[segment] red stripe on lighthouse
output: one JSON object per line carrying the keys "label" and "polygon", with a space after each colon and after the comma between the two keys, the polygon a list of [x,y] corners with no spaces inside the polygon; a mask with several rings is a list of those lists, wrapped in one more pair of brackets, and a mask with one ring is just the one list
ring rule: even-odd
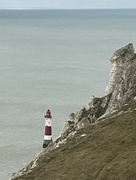
{"label": "red stripe on lighthouse", "polygon": [[45,135],[52,135],[52,127],[50,126],[46,126],[45,129]]}

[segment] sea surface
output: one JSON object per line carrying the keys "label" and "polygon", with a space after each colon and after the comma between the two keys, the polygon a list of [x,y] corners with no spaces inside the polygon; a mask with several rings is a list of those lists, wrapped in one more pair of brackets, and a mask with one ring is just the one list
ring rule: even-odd
{"label": "sea surface", "polygon": [[62,128],[70,113],[80,110],[88,101],[93,95],[100,97],[104,95],[104,91],[108,81],[111,66],[110,59],[115,50],[132,42],[136,48],[136,10],[131,10],[127,9],[123,10],[116,10],[0,10],[0,180],[6,180],[10,177],[12,173],[21,169],[36,157],[37,153],[41,152],[44,134],[44,113],[50,107],[53,117],[52,121],[53,131],[53,139],[55,140],[60,134]]}

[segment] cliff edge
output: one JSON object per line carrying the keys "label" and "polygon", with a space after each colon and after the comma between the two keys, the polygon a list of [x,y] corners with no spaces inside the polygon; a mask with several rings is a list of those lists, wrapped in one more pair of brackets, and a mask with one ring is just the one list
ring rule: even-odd
{"label": "cliff edge", "polygon": [[136,152],[136,97],[136,55],[134,52],[133,44],[129,43],[128,45],[116,51],[111,58],[111,62],[112,66],[108,84],[105,90],[105,95],[102,97],[92,97],[86,105],[79,111],[75,113],[71,113],[62,130],[60,137],[50,146],[47,149],[37,156],[37,158],[19,172],[13,174],[10,180],[42,180],[46,179],[51,180],[71,180],[75,179],[90,180],[108,180],[112,179],[117,180],[121,180],[136,179],[136,175],[135,171],[136,165],[136,160],[135,156]]}
{"label": "cliff edge", "polygon": [[113,55],[110,60],[112,65],[109,79],[108,84],[105,90],[105,95],[101,98],[93,96],[85,106],[85,107],[80,110],[79,112],[69,114],[69,119],[65,124],[64,128],[62,129],[61,138],[65,138],[66,137],[72,132],[83,127],[96,123],[102,119],[103,117],[110,116],[113,112],[118,110],[131,101],[136,95],[136,55],[134,52],[133,44],[129,42],[129,44],[116,51]]}

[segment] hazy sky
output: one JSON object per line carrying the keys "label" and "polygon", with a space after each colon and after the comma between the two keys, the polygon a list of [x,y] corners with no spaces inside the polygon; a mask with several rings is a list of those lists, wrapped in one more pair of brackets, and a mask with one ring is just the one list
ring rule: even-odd
{"label": "hazy sky", "polygon": [[89,9],[94,8],[136,8],[136,0],[0,0],[0,8],[36,8],[61,9],[72,9],[85,8]]}

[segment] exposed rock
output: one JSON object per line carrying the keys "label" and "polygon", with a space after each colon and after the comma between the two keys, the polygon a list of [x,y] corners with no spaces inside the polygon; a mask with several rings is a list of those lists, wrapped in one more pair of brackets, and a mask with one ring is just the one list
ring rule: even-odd
{"label": "exposed rock", "polygon": [[116,51],[113,55],[110,60],[112,64],[112,68],[111,69],[109,81],[107,86],[105,90],[105,93],[106,95],[111,93],[111,92],[115,91],[116,85],[121,81],[123,80],[121,79],[126,77],[123,77],[123,71],[127,69],[126,64],[125,65],[126,61],[128,65],[130,64],[130,60],[134,57],[135,53],[134,55],[134,49],[132,44],[128,44],[128,45]]}
{"label": "exposed rock", "polygon": [[86,106],[76,113],[72,113],[69,117],[69,120],[66,122],[61,134],[61,137],[65,137],[66,138],[68,134],[75,130],[88,126],[89,122],[91,124],[96,122],[99,119],[105,116],[108,116],[115,111],[119,109],[134,98],[136,95],[136,55],[134,52],[133,44],[131,43],[130,43],[126,46],[121,48],[114,53],[110,60],[112,64],[112,66],[111,70],[108,84],[105,90],[105,94],[106,95],[101,98],[95,97],[93,96]]}
{"label": "exposed rock", "polygon": [[62,130],[60,138],[66,138],[68,135],[69,134],[74,131],[82,128],[88,126],[88,125],[93,123],[106,112],[107,108],[108,105],[112,95],[112,93],[108,95],[101,98],[99,98],[93,97],[93,99],[87,103],[88,104],[84,107],[78,112],[69,116],[69,120],[67,121],[66,122]]}
{"label": "exposed rock", "polygon": [[132,44],[128,44],[128,45],[116,51],[111,58],[112,68],[110,74],[109,82],[106,88],[105,93],[106,95],[112,93],[112,95],[107,108],[106,113],[108,114],[119,108],[120,108],[130,101],[131,100],[136,96],[136,54],[134,53],[134,49]]}

